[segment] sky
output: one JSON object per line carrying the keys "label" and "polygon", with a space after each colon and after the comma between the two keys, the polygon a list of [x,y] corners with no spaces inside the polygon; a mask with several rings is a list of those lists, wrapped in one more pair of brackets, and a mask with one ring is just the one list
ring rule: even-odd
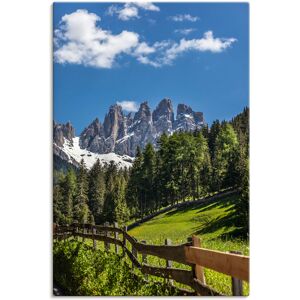
{"label": "sky", "polygon": [[249,8],[247,3],[139,3],[53,3],[53,50],[54,120],[59,123],[72,122],[77,136],[97,117],[102,122],[111,105],[118,103],[122,106],[125,113],[137,110],[141,102],[147,101],[152,111],[163,98],[171,98],[175,114],[178,103],[184,103],[192,107],[193,111],[203,111],[206,123],[211,124],[213,120],[229,120],[249,105]]}

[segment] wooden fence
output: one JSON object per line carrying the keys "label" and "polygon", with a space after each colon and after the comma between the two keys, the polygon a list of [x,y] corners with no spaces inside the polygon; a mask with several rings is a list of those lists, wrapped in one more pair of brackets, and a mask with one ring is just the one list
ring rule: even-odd
{"label": "wooden fence", "polygon": [[[185,291],[187,295],[219,296],[223,295],[206,285],[203,267],[231,276],[232,280],[232,293],[235,297],[243,295],[242,281],[249,281],[249,257],[236,252],[232,253],[223,252],[202,248],[198,237],[194,236],[185,243],[180,245],[172,245],[170,240],[166,239],[165,245],[150,245],[143,241],[138,241],[127,233],[127,227],[119,228],[116,222],[113,227],[106,223],[104,226],[85,224],[74,224],[70,226],[59,226],[54,223],[53,232],[54,239],[63,240],[72,237],[81,237],[83,240],[88,239],[92,239],[94,249],[96,249],[96,241],[103,241],[106,250],[110,251],[110,245],[114,244],[116,253],[119,253],[120,247],[124,254],[131,260],[133,267],[137,267],[145,276],[150,275],[161,277],[166,279],[172,284],[173,280],[193,288],[194,292]],[[147,255],[155,256],[166,260],[166,268],[161,267],[151,266],[147,264]],[[171,267],[173,261],[193,267],[191,271]],[[140,263],[137,253],[142,253],[142,260]],[[128,244],[131,244],[131,251]]]}

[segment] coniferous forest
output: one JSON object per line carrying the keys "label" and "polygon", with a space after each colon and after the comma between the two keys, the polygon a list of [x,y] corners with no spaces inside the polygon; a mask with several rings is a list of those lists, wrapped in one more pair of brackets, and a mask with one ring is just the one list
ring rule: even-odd
{"label": "coniferous forest", "polygon": [[112,160],[109,165],[101,166],[99,159],[88,172],[82,159],[79,169],[71,167],[65,167],[59,170],[54,170],[53,205],[53,222],[60,224],[70,224],[74,222],[102,224],[106,222],[117,222],[124,225],[130,220],[136,220],[144,217],[166,206],[189,200],[195,200],[212,192],[217,192],[229,188],[236,188],[239,192],[238,200],[235,205],[238,225],[243,228],[246,236],[248,232],[249,190],[249,108],[245,108],[243,112],[234,117],[231,121],[214,121],[211,126],[205,125],[202,129],[191,132],[176,132],[171,135],[162,134],[155,150],[152,144],[148,144],[144,149],[136,148],[136,156],[132,168],[118,169]]}

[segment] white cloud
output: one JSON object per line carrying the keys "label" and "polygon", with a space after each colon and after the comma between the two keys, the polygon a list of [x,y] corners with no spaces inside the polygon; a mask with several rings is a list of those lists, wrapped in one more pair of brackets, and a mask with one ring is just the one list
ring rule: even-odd
{"label": "white cloud", "polygon": [[133,2],[133,5],[135,5],[145,10],[154,11],[160,11],[160,8],[152,3],[150,2]]}
{"label": "white cloud", "polygon": [[74,64],[78,64],[100,68],[112,68],[119,56],[126,55],[136,59],[139,63],[156,67],[160,67],[164,65],[171,65],[177,57],[183,53],[191,51],[220,53],[230,47],[237,40],[234,38],[215,38],[212,31],[205,32],[202,38],[196,39],[182,39],[178,42],[167,40],[159,41],[149,44],[145,41],[141,41],[138,33],[124,30],[121,33],[115,34],[102,28],[96,24],[101,21],[100,17],[93,13],[80,9],[72,13],[64,15],[54,33],[54,58],[55,62],[63,64],[67,63]]}
{"label": "white cloud", "polygon": [[138,110],[138,106],[136,102],[132,101],[120,101],[122,102],[117,102],[118,105],[122,106],[122,109],[129,112],[137,112]]}
{"label": "white cloud", "polygon": [[123,8],[118,11],[117,10],[118,18],[124,21],[131,20],[129,19],[135,18],[139,18],[138,11],[137,7],[130,5],[132,4],[126,3]]}
{"label": "white cloud", "polygon": [[57,47],[54,53],[55,60],[59,63],[67,63],[80,64],[102,68],[111,68],[117,56],[121,54],[129,54],[139,43],[139,36],[137,33],[128,31],[122,31],[120,34],[114,35],[110,32],[96,26],[96,22],[100,21],[100,17],[85,10],[77,10],[76,12],[63,16],[60,24],[59,29],[55,30],[55,43]]}
{"label": "white cloud", "polygon": [[189,14],[180,14],[178,15],[177,15],[169,17],[172,20],[176,22],[181,22],[186,21],[195,22],[199,20],[200,18],[196,16],[193,16]]}
{"label": "white cloud", "polygon": [[160,11],[159,7],[156,6],[150,2],[127,2],[129,3],[125,3],[122,7],[115,5],[110,6],[108,9],[106,13],[111,16],[115,14],[118,15],[118,18],[123,21],[127,21],[135,18],[139,18],[139,8],[150,11]]}
{"label": "white cloud", "polygon": [[193,32],[197,30],[194,28],[188,28],[184,29],[177,29],[173,32],[184,35],[188,35]]}
{"label": "white cloud", "polygon": [[155,47],[156,42],[153,46],[158,52],[156,56],[152,59],[147,57],[147,60],[138,60],[142,63],[154,66],[155,67],[160,67],[164,65],[171,65],[176,58],[183,53],[190,51],[207,52],[218,53],[222,52],[232,45],[232,43],[238,41],[234,38],[214,38],[212,31],[206,31],[201,39],[193,39],[189,40],[185,39],[181,39],[179,43],[167,41],[157,44],[159,45],[163,45],[163,49],[158,46]]}
{"label": "white cloud", "polygon": [[218,53],[223,51],[229,47],[237,40],[233,38],[214,38],[212,31],[206,31],[201,39],[190,39],[192,40],[181,39],[179,43],[172,44],[174,45],[166,51],[164,61],[166,64],[170,64],[181,53],[194,50],[195,51],[203,52],[207,51],[215,53]]}

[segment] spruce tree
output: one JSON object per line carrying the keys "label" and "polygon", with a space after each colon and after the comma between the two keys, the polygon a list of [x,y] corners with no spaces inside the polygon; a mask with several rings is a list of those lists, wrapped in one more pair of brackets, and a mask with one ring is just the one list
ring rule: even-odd
{"label": "spruce tree", "polygon": [[156,191],[154,188],[155,178],[155,162],[155,152],[152,144],[148,143],[145,148],[145,149],[143,153],[143,159],[141,185],[141,195],[144,202],[142,206],[144,209],[145,213],[152,212],[153,212],[155,207]]}
{"label": "spruce tree", "polygon": [[104,217],[103,212],[105,196],[105,189],[106,191],[104,172],[101,166],[99,159],[97,159],[97,160],[91,169],[89,173],[89,188],[88,193],[89,203],[89,207],[94,219],[96,224],[100,224],[104,223]]}
{"label": "spruce tree", "polygon": [[143,156],[140,147],[137,147],[136,156],[131,169],[129,173],[129,177],[126,194],[126,199],[127,205],[132,215],[137,217],[141,215],[142,214],[141,205],[141,178],[142,174]]}
{"label": "spruce tree", "polygon": [[64,218],[62,211],[63,199],[63,193],[61,188],[59,184],[55,184],[53,188],[53,222],[57,224],[63,224]]}
{"label": "spruce tree", "polygon": [[83,158],[81,161],[77,179],[77,190],[74,203],[73,215],[73,219],[79,223],[87,223],[92,221],[91,213],[88,206],[88,176],[85,164]]}
{"label": "spruce tree", "polygon": [[219,190],[223,188],[232,186],[233,182],[234,174],[237,167],[237,161],[238,141],[237,136],[232,126],[228,123],[223,123],[220,131],[216,138],[215,147],[214,157],[213,162],[213,182],[215,190]]}
{"label": "spruce tree", "polygon": [[77,184],[76,181],[76,175],[74,170],[73,169],[69,169],[67,173],[63,182],[62,181],[63,199],[62,212],[64,216],[64,223],[67,224],[71,224],[73,221],[73,205],[74,199],[76,195]]}

